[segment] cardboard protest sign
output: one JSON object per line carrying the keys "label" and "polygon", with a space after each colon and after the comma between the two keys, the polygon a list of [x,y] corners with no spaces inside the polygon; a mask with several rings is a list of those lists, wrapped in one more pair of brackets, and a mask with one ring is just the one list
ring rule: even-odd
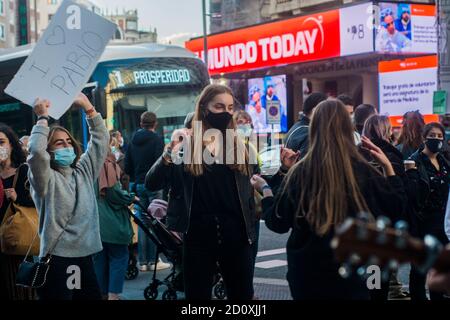
{"label": "cardboard protest sign", "polygon": [[69,109],[77,95],[87,82],[107,44],[116,30],[117,26],[108,20],[69,0],[65,0],[61,5],[33,50],[5,90],[6,93],[32,107],[37,98],[47,99],[52,103],[49,112],[51,117],[58,119]]}

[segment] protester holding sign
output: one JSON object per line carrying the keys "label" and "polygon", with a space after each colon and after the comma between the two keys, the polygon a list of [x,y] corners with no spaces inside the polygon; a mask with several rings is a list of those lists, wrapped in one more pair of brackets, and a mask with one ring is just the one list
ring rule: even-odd
{"label": "protester holding sign", "polygon": [[99,174],[108,152],[109,133],[102,119],[85,95],[80,94],[74,102],[86,111],[91,138],[86,151],[83,155],[79,144],[65,128],[57,126],[48,128],[48,116],[50,105],[49,100],[37,100],[34,107],[38,120],[32,131],[29,144],[30,155],[28,161],[30,168],[29,176],[32,196],[40,214],[40,234],[41,240],[40,257],[50,258],[50,266],[44,286],[37,291],[41,300],[58,299],[66,300],[79,299],[101,299],[101,295],[93,266],[92,255],[102,250],[99,226],[98,208],[94,190],[94,184]]}

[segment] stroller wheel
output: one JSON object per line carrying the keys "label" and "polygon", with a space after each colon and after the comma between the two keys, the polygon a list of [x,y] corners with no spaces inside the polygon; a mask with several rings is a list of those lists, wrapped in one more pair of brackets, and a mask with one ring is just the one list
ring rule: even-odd
{"label": "stroller wheel", "polygon": [[144,296],[146,300],[156,300],[156,299],[158,295],[158,289],[153,286],[149,286],[145,288],[144,292]]}
{"label": "stroller wheel", "polygon": [[223,280],[220,280],[214,287],[214,294],[216,298],[220,300],[224,300],[226,296],[225,286]]}
{"label": "stroller wheel", "polygon": [[132,280],[136,279],[139,273],[137,266],[133,265],[129,265],[127,269],[127,271],[125,275],[125,279],[128,280]]}
{"label": "stroller wheel", "polygon": [[177,300],[177,295],[176,291],[172,290],[168,290],[164,291],[164,292],[162,296],[162,300]]}

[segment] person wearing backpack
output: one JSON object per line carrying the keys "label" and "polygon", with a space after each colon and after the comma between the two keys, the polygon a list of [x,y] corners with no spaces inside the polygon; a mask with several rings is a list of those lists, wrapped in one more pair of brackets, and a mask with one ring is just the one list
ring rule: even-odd
{"label": "person wearing backpack", "polygon": [[114,154],[110,151],[101,171],[97,185],[97,199],[99,215],[100,232],[103,250],[94,256],[94,265],[101,292],[104,298],[110,300],[120,300],[120,295],[123,290],[124,283],[129,257],[128,246],[131,242],[133,237],[133,231],[130,220],[127,207],[132,204],[135,197],[131,196],[128,192],[123,190],[120,182],[121,170],[117,162]]}
{"label": "person wearing backpack", "polygon": [[295,152],[300,151],[300,157],[304,157],[308,149],[308,144],[309,126],[313,112],[314,108],[321,102],[327,99],[327,96],[322,93],[316,92],[307,97],[305,101],[303,107],[303,113],[297,123],[295,123],[286,135],[285,146]]}

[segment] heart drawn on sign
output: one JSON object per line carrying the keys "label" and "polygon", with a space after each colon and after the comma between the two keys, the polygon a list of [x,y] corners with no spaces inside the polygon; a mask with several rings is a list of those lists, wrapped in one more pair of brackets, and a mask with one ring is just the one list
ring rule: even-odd
{"label": "heart drawn on sign", "polygon": [[65,44],[65,34],[64,29],[60,26],[56,26],[53,30],[52,35],[51,33],[49,37],[47,37],[46,42],[49,45],[61,45]]}

